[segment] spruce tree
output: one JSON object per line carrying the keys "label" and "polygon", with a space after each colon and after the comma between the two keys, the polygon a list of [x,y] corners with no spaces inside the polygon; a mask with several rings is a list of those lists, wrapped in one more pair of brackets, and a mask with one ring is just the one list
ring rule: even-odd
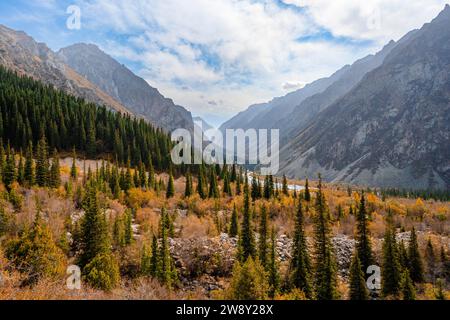
{"label": "spruce tree", "polygon": [[428,274],[430,282],[434,282],[435,278],[436,270],[436,259],[434,251],[434,248],[432,244],[431,239],[428,239],[427,244],[425,251],[425,257],[427,274]]}
{"label": "spruce tree", "polygon": [[259,189],[258,185],[258,181],[256,177],[254,176],[252,177],[251,188],[251,197],[253,202],[257,200],[255,199],[258,199],[258,193],[259,195],[258,189]]}
{"label": "spruce tree", "polygon": [[413,282],[418,283],[423,282],[424,278],[423,277],[423,264],[421,256],[419,250],[416,231],[413,226],[411,233],[408,249],[409,272],[411,278]]}
{"label": "spruce tree", "polygon": [[268,270],[268,279],[269,293],[269,297],[273,299],[276,295],[279,290],[280,282],[280,277],[278,269],[276,245],[276,233],[274,228],[272,228],[270,246],[269,261],[266,269]]}
{"label": "spruce tree", "polygon": [[57,152],[55,148],[53,155],[52,163],[50,168],[49,179],[49,186],[53,188],[58,188],[61,184],[60,167],[59,158]]}
{"label": "spruce tree", "polygon": [[131,209],[127,209],[126,211],[125,209],[124,226],[124,241],[125,245],[129,245],[132,243],[133,239],[133,235],[132,224],[133,214]]}
{"label": "spruce tree", "polygon": [[364,274],[366,273],[369,266],[373,264],[373,257],[371,244],[370,237],[367,220],[368,220],[365,202],[365,196],[362,192],[358,213],[356,217],[357,223],[355,240],[356,240],[356,251],[362,267]]}
{"label": "spruce tree", "polygon": [[226,171],[224,172],[223,183],[223,190],[224,194],[229,195],[227,196],[232,196],[231,186],[230,185],[230,181],[228,173],[228,171]]}
{"label": "spruce tree", "polygon": [[158,266],[159,259],[158,244],[158,240],[156,236],[157,235],[153,235],[152,241],[151,254],[150,265],[149,274],[154,278],[158,277],[159,271]]}
{"label": "spruce tree", "polygon": [[189,198],[192,194],[193,190],[192,179],[190,172],[187,172],[186,177],[185,193],[184,194],[185,198]]}
{"label": "spruce tree", "polygon": [[19,159],[17,171],[17,181],[20,185],[24,185],[25,181],[25,170],[22,153],[21,151],[19,154]]}
{"label": "spruce tree", "polygon": [[16,181],[17,177],[17,175],[15,163],[15,157],[14,150],[11,149],[9,145],[8,145],[6,153],[6,161],[3,172],[3,181],[8,191],[12,190],[11,189],[12,184]]}
{"label": "spruce tree", "polygon": [[237,236],[239,232],[238,228],[239,228],[238,214],[237,213],[236,204],[234,204],[231,219],[229,231],[229,236],[231,237],[235,237]]}
{"label": "spruce tree", "polygon": [[166,198],[168,199],[174,197],[175,193],[174,182],[173,175],[171,174],[170,173],[169,178],[166,193]]}
{"label": "spruce tree", "polygon": [[243,219],[241,229],[241,233],[239,239],[239,249],[238,251],[239,259],[243,264],[250,257],[255,257],[255,242],[254,238],[252,225],[251,221],[252,221],[250,209],[250,197],[249,192],[248,181],[247,179],[244,188],[244,206]]}
{"label": "spruce tree", "polygon": [[73,150],[72,162],[70,174],[71,178],[75,180],[77,178],[78,174],[76,164],[76,151],[74,147]]}
{"label": "spruce tree", "polygon": [[319,174],[319,182],[315,208],[316,214],[314,228],[315,252],[315,258],[316,262],[315,269],[315,295],[318,300],[332,300],[338,297],[336,289],[337,285],[336,270],[337,270],[331,241],[329,219],[325,197],[323,193],[321,178]]}
{"label": "spruce tree", "polygon": [[217,180],[217,176],[216,172],[214,168],[212,168],[210,172],[209,187],[209,192],[208,197],[211,198],[219,198],[219,193]]}
{"label": "spruce tree", "polygon": [[398,245],[398,250],[399,262],[402,269],[407,268],[409,268],[408,254],[403,240],[402,239]]}
{"label": "spruce tree", "polygon": [[177,278],[176,271],[173,264],[169,249],[169,244],[168,239],[170,231],[168,225],[170,225],[170,218],[168,214],[163,207],[161,214],[160,229],[160,242],[158,268],[158,280],[169,288],[173,288],[172,287]]}
{"label": "spruce tree", "polygon": [[415,291],[414,284],[410,276],[409,270],[405,269],[403,272],[401,279],[401,288],[402,296],[403,300],[415,300],[415,295],[416,297]]}
{"label": "spruce tree", "polygon": [[293,287],[302,291],[307,298],[312,298],[312,290],[310,281],[311,271],[311,265],[306,240],[304,228],[304,218],[301,200],[299,201],[295,223],[295,230],[292,249],[292,258],[290,266],[291,273],[290,278],[290,283]]}
{"label": "spruce tree", "polygon": [[39,141],[37,146],[36,159],[36,182],[38,186],[43,187],[47,186],[49,182],[49,164],[47,147],[47,143],[45,137],[42,137]]}
{"label": "spruce tree", "polygon": [[79,265],[83,268],[99,254],[106,252],[109,252],[109,246],[107,225],[105,216],[101,214],[98,206],[97,195],[97,189],[93,183],[89,182],[83,205],[86,214],[83,217],[81,228],[81,253],[79,257]]}
{"label": "spruce tree", "polygon": [[33,152],[33,146],[31,142],[30,142],[27,149],[26,156],[24,174],[24,179],[27,186],[33,186],[35,182],[35,173],[34,169]]}
{"label": "spruce tree", "polygon": [[233,163],[231,172],[230,181],[232,183],[236,182],[237,177],[236,164]]}
{"label": "spruce tree", "polygon": [[199,172],[197,179],[198,183],[197,184],[197,193],[199,194],[200,198],[204,200],[207,196],[205,192],[204,180],[203,173],[203,166],[201,166]]}
{"label": "spruce tree", "polygon": [[349,284],[350,288],[350,300],[368,300],[368,292],[366,284],[365,274],[362,269],[362,265],[359,259],[359,255],[357,251],[355,251],[350,268]]}
{"label": "spruce tree", "polygon": [[305,187],[304,197],[305,201],[310,202],[311,200],[311,196],[309,188],[309,183],[308,178],[306,178]]}
{"label": "spruce tree", "polygon": [[385,233],[384,240],[382,248],[382,272],[381,277],[382,295],[385,297],[391,295],[397,295],[400,290],[401,270],[401,266],[399,262],[398,246],[397,246],[394,226],[392,224],[391,219],[388,219],[387,225]]}
{"label": "spruce tree", "polygon": [[282,186],[282,190],[283,194],[287,196],[289,195],[288,184],[287,180],[286,175],[283,175]]}
{"label": "spruce tree", "polygon": [[268,230],[267,211],[265,206],[262,206],[260,214],[259,235],[259,240],[258,244],[259,248],[258,253],[259,260],[263,267],[267,269],[268,265],[267,266],[268,258]]}

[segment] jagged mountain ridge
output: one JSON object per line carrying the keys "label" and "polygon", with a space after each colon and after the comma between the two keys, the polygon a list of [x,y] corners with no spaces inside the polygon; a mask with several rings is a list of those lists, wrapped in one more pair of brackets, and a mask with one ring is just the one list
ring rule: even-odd
{"label": "jagged mountain ridge", "polygon": [[109,95],[124,105],[135,114],[143,117],[158,126],[170,131],[179,128],[184,128],[193,130],[193,122],[191,113],[184,108],[175,104],[171,99],[166,98],[156,89],[152,87],[143,79],[137,76],[127,68],[99,49],[96,45],[79,43],[62,49],[57,53],[58,57],[68,65],[104,91]]}

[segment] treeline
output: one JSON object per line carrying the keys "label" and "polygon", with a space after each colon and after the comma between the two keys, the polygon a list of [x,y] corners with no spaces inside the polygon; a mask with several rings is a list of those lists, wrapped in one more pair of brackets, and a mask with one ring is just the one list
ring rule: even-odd
{"label": "treeline", "polygon": [[447,202],[445,201],[450,201],[450,189],[435,190],[431,189],[423,190],[412,190],[393,188],[389,188],[385,189],[380,189],[381,194],[384,198],[391,197],[400,197],[413,199],[420,198],[426,200],[432,199],[436,201]]}
{"label": "treeline", "polygon": [[114,112],[70,95],[27,77],[20,76],[0,66],[0,136],[5,144],[9,143],[12,149],[25,151],[29,147],[30,143],[36,146],[41,138],[45,136],[49,150],[70,151],[74,148],[79,152],[90,158],[106,157],[124,166],[129,161],[131,165],[136,166],[142,163],[148,168],[151,164],[157,171],[167,171],[170,166],[170,151],[173,146],[169,136],[161,130],[140,119]]}

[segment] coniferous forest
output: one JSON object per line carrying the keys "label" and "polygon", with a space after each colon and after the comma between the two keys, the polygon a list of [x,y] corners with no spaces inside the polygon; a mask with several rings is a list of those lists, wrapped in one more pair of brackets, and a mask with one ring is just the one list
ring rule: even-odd
{"label": "coniferous forest", "polygon": [[[91,104],[33,80],[0,68],[0,178],[0,262],[2,281],[0,299],[25,299],[38,291],[37,299],[64,299],[77,294],[94,298],[118,298],[175,299],[185,298],[254,300],[281,299],[285,300],[447,299],[449,295],[450,274],[449,239],[450,205],[442,193],[428,196],[391,190],[372,190],[336,184],[324,184],[319,174],[316,181],[290,181],[285,177],[259,177],[236,165],[172,166],[169,155],[172,144],[167,134],[144,121]],[[67,269],[72,277],[73,288],[67,285]],[[288,188],[291,183],[303,185],[301,189]]]}

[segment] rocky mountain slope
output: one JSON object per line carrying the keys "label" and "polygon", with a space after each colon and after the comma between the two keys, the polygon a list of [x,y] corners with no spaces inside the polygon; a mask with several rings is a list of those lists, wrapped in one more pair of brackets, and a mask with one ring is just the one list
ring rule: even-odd
{"label": "rocky mountain slope", "polygon": [[99,49],[97,46],[89,44],[77,44],[61,49],[57,54],[61,60],[129,109],[135,114],[143,117],[158,126],[170,131],[179,128],[193,129],[193,123],[191,113],[184,108],[180,106],[175,105],[171,99],[166,98],[158,92],[158,90],[152,87],[143,79],[135,75],[127,68]]}
{"label": "rocky mountain slope", "polygon": [[392,40],[385,48],[375,55],[370,55],[355,62],[354,64],[345,66],[327,78],[320,79],[294,92],[290,93],[283,97],[277,98],[268,103],[253,105],[246,110],[240,113],[222,125],[220,129],[224,130],[229,128],[234,129],[240,128],[245,129],[251,128],[260,129],[280,129],[280,137],[286,142],[288,138],[302,129],[307,125],[312,118],[334,101],[348,92],[360,81],[365,74],[379,66],[380,66],[386,56],[397,44]]}
{"label": "rocky mountain slope", "polygon": [[438,17],[418,31],[408,36],[389,53],[380,67],[370,72],[348,93],[335,101],[317,116],[280,151],[282,172],[294,177],[314,176],[320,171],[328,181],[344,181],[373,186],[416,188],[450,188],[450,12],[448,4]]}
{"label": "rocky mountain slope", "polygon": [[275,123],[292,112],[295,107],[307,98],[321,92],[334,82],[340,78],[347,67],[344,67],[343,69],[337,72],[330,77],[321,79],[307,85],[303,88],[288,94],[286,96],[275,98],[271,101],[267,103],[256,104],[241,112],[220,126],[220,130],[224,131],[227,129],[247,129],[251,128],[260,129],[267,129],[274,128]]}
{"label": "rocky mountain slope", "polygon": [[75,71],[60,61],[56,55],[43,43],[38,43],[29,36],[23,32],[15,31],[4,26],[0,25],[0,64],[11,70],[16,71],[18,74],[27,75],[43,82],[54,86],[76,96],[82,97],[89,101],[110,107],[115,110],[124,113],[131,113],[121,103],[114,99],[99,88],[81,76]]}

